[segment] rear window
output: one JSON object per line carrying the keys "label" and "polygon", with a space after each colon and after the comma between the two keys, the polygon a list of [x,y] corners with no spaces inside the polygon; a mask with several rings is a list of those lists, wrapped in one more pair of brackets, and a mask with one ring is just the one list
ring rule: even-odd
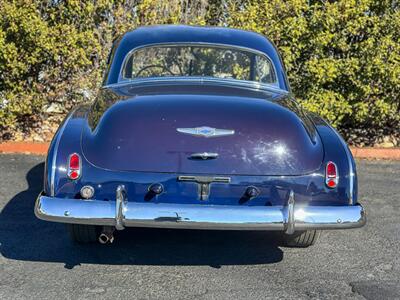
{"label": "rear window", "polygon": [[122,77],[127,80],[132,80],[138,78],[171,77],[209,77],[227,79],[233,79],[251,81],[268,84],[276,84],[276,77],[272,63],[266,56],[245,50],[225,47],[204,45],[164,45],[141,48],[130,53],[124,64],[122,72]]}

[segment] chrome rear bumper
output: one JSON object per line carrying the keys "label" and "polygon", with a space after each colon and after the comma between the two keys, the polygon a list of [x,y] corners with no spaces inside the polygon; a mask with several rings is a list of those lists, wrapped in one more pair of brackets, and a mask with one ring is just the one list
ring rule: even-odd
{"label": "chrome rear bumper", "polygon": [[126,227],[146,227],[169,228],[204,229],[239,230],[280,230],[290,234],[296,230],[319,229],[342,229],[362,227],[366,221],[366,216],[362,205],[344,206],[302,206],[298,205],[276,206],[235,206],[213,205],[173,204],[127,202],[124,197],[123,191],[119,190],[115,201],[86,200],[58,198],[39,195],[35,205],[35,215],[43,220],[66,223],[113,226],[120,230]]}

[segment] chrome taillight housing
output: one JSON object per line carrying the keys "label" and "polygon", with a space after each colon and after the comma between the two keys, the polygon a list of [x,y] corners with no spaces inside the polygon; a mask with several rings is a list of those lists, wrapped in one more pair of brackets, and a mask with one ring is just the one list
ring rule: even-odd
{"label": "chrome taillight housing", "polygon": [[338,170],[336,165],[334,162],[330,161],[326,164],[325,173],[325,182],[327,187],[329,188],[333,188],[337,187],[339,178],[338,174]]}
{"label": "chrome taillight housing", "polygon": [[81,175],[81,159],[79,155],[80,154],[74,153],[70,155],[68,161],[68,167],[67,174],[68,178],[72,179],[73,180],[77,180]]}

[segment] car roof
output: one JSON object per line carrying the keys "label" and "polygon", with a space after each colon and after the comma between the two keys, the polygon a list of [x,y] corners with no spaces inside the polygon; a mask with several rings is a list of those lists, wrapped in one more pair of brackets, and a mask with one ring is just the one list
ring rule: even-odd
{"label": "car roof", "polygon": [[210,44],[214,44],[247,48],[263,53],[269,57],[275,66],[280,88],[285,90],[289,90],[284,69],[278,53],[275,47],[269,39],[257,33],[243,30],[224,27],[191,26],[185,25],[159,25],[155,26],[145,26],[126,33],[114,43],[110,59],[110,64],[106,75],[104,85],[117,84],[120,71],[124,60],[127,54],[135,48],[159,44],[189,43]]}

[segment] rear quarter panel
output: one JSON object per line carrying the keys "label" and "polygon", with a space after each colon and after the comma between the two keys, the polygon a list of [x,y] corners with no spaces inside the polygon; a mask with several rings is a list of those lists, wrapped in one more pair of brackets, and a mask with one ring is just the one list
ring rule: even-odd
{"label": "rear quarter panel", "polygon": [[348,200],[348,204],[352,205],[358,203],[358,190],[356,166],[354,159],[349,148],[344,140],[337,131],[318,115],[314,114],[310,114],[310,116],[315,125],[323,143],[325,156],[324,160],[325,164],[329,161],[333,161],[337,165],[339,172],[339,184],[338,188],[340,197],[344,197]]}
{"label": "rear quarter panel", "polygon": [[67,180],[66,176],[67,162],[69,155],[75,152],[81,154],[80,143],[82,127],[85,122],[89,106],[79,106],[71,111],[66,117],[59,127],[50,144],[45,163],[44,184],[44,194],[51,196],[55,196],[56,193],[61,181]]}

